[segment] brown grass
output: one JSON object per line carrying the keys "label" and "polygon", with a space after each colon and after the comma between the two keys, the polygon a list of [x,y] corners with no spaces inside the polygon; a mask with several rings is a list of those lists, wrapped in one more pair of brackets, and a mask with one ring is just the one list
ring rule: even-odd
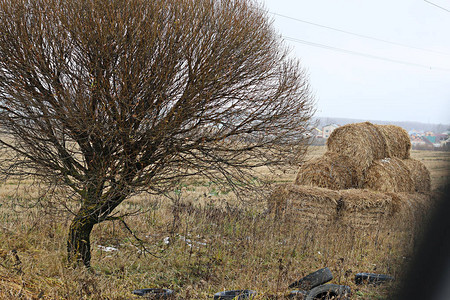
{"label": "brown grass", "polygon": [[[265,203],[254,203],[250,197],[245,204],[238,205],[233,195],[205,178],[184,183],[179,192],[180,204],[175,206],[164,197],[141,195],[131,199],[119,207],[122,212],[132,212],[139,209],[144,213],[124,218],[137,235],[143,239],[148,250],[158,257],[142,253],[136,248],[138,244],[118,222],[103,223],[95,227],[92,237],[92,273],[82,269],[74,270],[66,267],[66,236],[71,215],[66,214],[44,215],[49,210],[38,205],[29,209],[21,208],[16,197],[17,188],[14,182],[2,183],[0,187],[0,248],[8,253],[4,258],[0,254],[0,299],[38,299],[41,294],[43,299],[140,299],[131,294],[132,289],[152,287],[173,288],[180,299],[210,299],[215,292],[231,289],[251,288],[259,292],[258,299],[281,299],[289,293],[288,284],[311,272],[328,265],[334,277],[331,283],[351,285],[353,293],[350,299],[386,299],[398,282],[380,286],[356,286],[353,282],[354,275],[359,272],[386,273],[400,279],[414,251],[415,240],[413,229],[417,227],[411,220],[418,220],[420,213],[427,211],[426,195],[396,193],[397,201],[409,202],[419,215],[392,218],[392,225],[368,230],[355,230],[360,226],[334,226],[332,221],[317,227],[318,222],[299,222],[294,211],[276,217],[264,213]],[[439,190],[440,186],[449,179],[450,157],[448,152],[411,151],[411,157],[423,163],[430,170],[432,190]],[[294,182],[297,170],[295,166],[272,176],[267,170],[260,170],[275,182]],[[347,195],[346,210],[362,210],[360,201],[353,207],[352,200],[362,199],[362,194],[354,199]],[[325,147],[311,147],[310,157],[319,157],[326,151]],[[115,247],[119,251],[105,252],[98,245]],[[21,263],[16,265],[11,249],[16,249]],[[186,238],[202,243],[187,244]],[[163,242],[165,237],[171,237],[168,246]],[[369,202],[368,207],[376,210],[377,206]],[[319,204],[323,206],[328,201],[324,197]],[[388,193],[386,197],[395,197]],[[345,222],[345,210],[342,217]],[[406,230],[395,230],[402,227]]]}
{"label": "brown grass", "polygon": [[400,192],[411,193],[415,192],[414,183],[410,171],[403,160],[394,157],[375,161],[373,163],[367,171],[365,175],[364,188],[372,189],[372,190],[384,192],[391,192],[395,193]]}
{"label": "brown grass", "polygon": [[[290,291],[287,287],[292,282],[313,271],[326,266],[330,268],[334,277],[332,283],[350,285],[353,291],[359,290],[351,299],[366,299],[372,295],[387,295],[392,286],[370,287],[358,287],[352,282],[356,272],[372,272],[387,273],[397,277],[401,276],[406,257],[411,256],[413,238],[410,232],[356,231],[351,226],[336,226],[332,223],[302,223],[288,214],[277,217],[249,208],[239,208],[233,205],[221,207],[216,205],[225,201],[222,196],[211,197],[208,204],[201,205],[196,201],[173,207],[157,198],[134,200],[134,204],[128,203],[121,209],[132,211],[139,207],[147,211],[144,215],[127,217],[127,222],[137,235],[144,239],[147,249],[158,257],[142,253],[134,246],[138,243],[117,223],[106,223],[96,226],[93,233],[92,247],[93,251],[92,273],[83,269],[73,270],[66,267],[65,252],[65,239],[68,224],[62,218],[43,218],[36,208],[25,213],[7,215],[5,208],[14,202],[5,201],[0,211],[6,229],[1,232],[0,249],[16,249],[22,263],[16,267],[9,251],[7,261],[1,261],[0,274],[6,278],[4,285],[0,287],[0,299],[37,299],[40,294],[45,299],[139,299],[130,293],[134,289],[151,287],[172,288],[180,299],[210,299],[215,292],[231,289],[256,289],[259,294],[258,299],[281,299]],[[117,251],[103,252],[98,245],[116,247]],[[168,245],[163,242],[167,236],[170,241]]]}
{"label": "brown grass", "polygon": [[411,150],[411,158],[419,161],[423,163],[430,172],[431,182],[431,190],[438,190],[442,186],[450,181],[450,152],[438,151],[429,151]]}

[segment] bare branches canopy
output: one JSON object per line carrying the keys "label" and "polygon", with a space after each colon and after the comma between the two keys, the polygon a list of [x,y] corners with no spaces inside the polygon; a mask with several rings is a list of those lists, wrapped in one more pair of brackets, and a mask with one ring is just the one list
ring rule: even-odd
{"label": "bare branches canopy", "polygon": [[[224,177],[230,181],[245,179],[246,171],[257,166],[277,164],[292,157],[293,152],[288,145],[305,141],[306,125],[312,114],[312,101],[306,77],[297,61],[288,58],[287,53],[266,15],[252,0],[0,0],[0,138],[3,174],[40,176],[70,188],[79,195],[81,207],[75,221],[92,225],[105,220],[120,203],[133,192],[140,189],[159,190],[175,179],[195,174]],[[69,252],[80,252],[85,264],[89,263],[81,250],[72,249],[69,235]]]}

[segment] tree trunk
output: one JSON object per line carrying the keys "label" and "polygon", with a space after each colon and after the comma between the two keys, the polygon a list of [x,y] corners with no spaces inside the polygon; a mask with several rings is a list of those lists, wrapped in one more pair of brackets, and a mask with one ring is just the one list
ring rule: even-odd
{"label": "tree trunk", "polygon": [[67,243],[68,259],[69,264],[74,267],[83,264],[88,268],[90,268],[91,253],[90,250],[90,235],[94,225],[106,220],[108,216],[126,197],[130,193],[124,194],[122,189],[118,189],[121,193],[115,195],[113,194],[108,197],[109,201],[101,201],[94,196],[99,193],[95,191],[89,194],[95,194],[90,199],[87,203],[83,204],[70,225]]}
{"label": "tree trunk", "polygon": [[91,255],[90,248],[90,235],[94,225],[98,223],[96,219],[92,214],[85,210],[81,209],[73,220],[70,226],[67,244],[68,258],[69,264],[75,267],[81,264],[89,268],[90,266]]}

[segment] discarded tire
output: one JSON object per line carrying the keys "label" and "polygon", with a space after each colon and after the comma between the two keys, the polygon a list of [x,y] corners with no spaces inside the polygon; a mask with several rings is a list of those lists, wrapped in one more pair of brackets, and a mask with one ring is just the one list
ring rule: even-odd
{"label": "discarded tire", "polygon": [[361,284],[371,284],[375,285],[383,283],[388,281],[392,281],[395,279],[394,278],[388,275],[383,274],[367,273],[357,273],[355,276],[355,283],[360,285]]}
{"label": "discarded tire", "polygon": [[252,290],[233,290],[229,291],[225,291],[214,294],[214,299],[251,299],[256,296],[256,292]]}
{"label": "discarded tire", "polygon": [[305,300],[326,300],[324,299],[344,300],[349,299],[351,292],[350,286],[339,285],[333,284],[324,284],[326,285],[321,285],[314,288],[310,290]]}
{"label": "discarded tire", "polygon": [[306,299],[308,292],[303,290],[293,290],[295,291],[291,291],[291,292],[287,297],[290,299],[302,300]]}
{"label": "discarded tire", "polygon": [[307,275],[299,280],[289,285],[289,288],[298,288],[304,290],[309,290],[315,287],[330,281],[334,278],[333,277],[331,271],[326,267],[325,267]]}
{"label": "discarded tire", "polygon": [[142,296],[149,299],[169,299],[174,297],[174,293],[173,291],[169,289],[153,288],[148,288],[146,289],[142,289],[134,290],[132,293],[139,296]]}

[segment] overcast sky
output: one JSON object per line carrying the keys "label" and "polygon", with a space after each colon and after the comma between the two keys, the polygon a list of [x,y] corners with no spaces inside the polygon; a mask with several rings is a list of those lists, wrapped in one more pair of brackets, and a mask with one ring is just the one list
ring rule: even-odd
{"label": "overcast sky", "polygon": [[[275,28],[285,39],[286,44],[292,49],[291,54],[299,59],[309,74],[311,83],[317,102],[317,116],[394,121],[413,121],[450,124],[450,0],[429,0],[435,4],[422,0],[259,0],[269,12],[268,16],[273,19]],[[349,32],[357,35],[348,34],[341,31]],[[360,37],[366,36],[374,39]]]}

